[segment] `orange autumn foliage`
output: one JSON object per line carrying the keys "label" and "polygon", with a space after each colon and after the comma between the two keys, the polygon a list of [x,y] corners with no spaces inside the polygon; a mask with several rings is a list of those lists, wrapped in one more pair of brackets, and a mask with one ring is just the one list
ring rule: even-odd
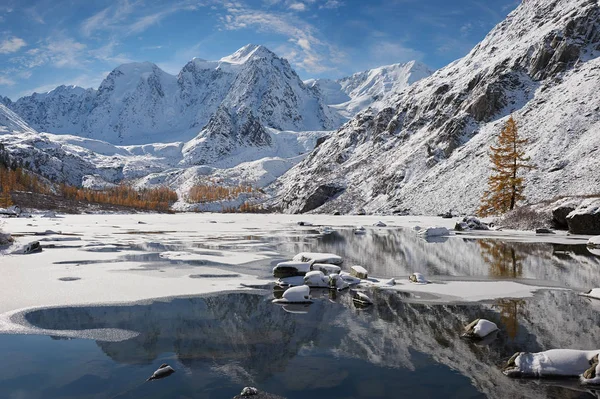
{"label": "orange autumn foliage", "polygon": [[130,207],[138,209],[157,211],[169,211],[170,205],[178,199],[177,194],[172,190],[166,187],[137,190],[125,184],[120,185],[102,190],[95,190],[70,186],[65,184],[60,184],[60,193],[66,198],[95,203],[109,204]]}
{"label": "orange autumn foliage", "polygon": [[507,211],[512,210],[519,201],[523,201],[525,198],[523,194],[524,186],[524,182],[523,177],[519,176],[519,170],[524,169],[533,168],[533,166],[528,164],[529,158],[525,156],[525,152],[523,148],[528,142],[528,139],[519,139],[517,126],[512,115],[505,124],[498,137],[498,147],[491,146],[490,160],[492,161],[492,173],[488,180],[488,188],[484,193],[481,200],[481,204],[477,213],[481,216],[489,216],[506,213]]}

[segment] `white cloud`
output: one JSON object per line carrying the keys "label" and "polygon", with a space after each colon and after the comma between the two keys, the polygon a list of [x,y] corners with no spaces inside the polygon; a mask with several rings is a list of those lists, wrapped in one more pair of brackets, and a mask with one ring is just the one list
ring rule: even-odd
{"label": "white cloud", "polygon": [[289,9],[296,11],[305,11],[306,9],[306,5],[303,3],[297,2],[289,5]]}
{"label": "white cloud", "polygon": [[11,86],[15,84],[15,81],[6,77],[2,76],[0,76],[0,85]]}
{"label": "white cloud", "polygon": [[13,57],[10,61],[16,64],[21,68],[28,69],[47,64],[60,68],[65,67],[78,68],[82,67],[85,62],[85,53],[86,45],[63,35],[58,35],[49,38],[42,42],[40,46],[28,50],[24,55],[17,57]]}
{"label": "white cloud", "polygon": [[325,9],[335,9],[343,6],[344,4],[342,1],[338,0],[327,0],[325,3],[318,8]]}
{"label": "white cloud", "polygon": [[261,32],[268,32],[286,37],[287,44],[279,46],[277,52],[290,61],[295,66],[313,74],[336,69],[337,65],[345,58],[345,54],[330,43],[322,39],[320,33],[317,28],[289,13],[276,13],[242,7],[238,4],[227,7],[228,15],[220,19],[224,28],[229,30],[252,29]]}
{"label": "white cloud", "polygon": [[0,54],[6,54],[15,52],[19,51],[23,47],[28,44],[22,39],[17,37],[11,37],[0,42]]}

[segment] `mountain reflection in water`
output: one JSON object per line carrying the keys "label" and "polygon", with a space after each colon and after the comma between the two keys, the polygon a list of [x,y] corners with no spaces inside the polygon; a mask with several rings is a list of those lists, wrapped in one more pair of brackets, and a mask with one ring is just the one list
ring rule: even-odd
{"label": "mountain reflection in water", "polygon": [[[580,397],[581,392],[552,385],[508,379],[499,371],[499,365],[516,351],[538,351],[556,347],[595,348],[600,322],[600,316],[581,298],[568,291],[543,292],[532,299],[471,305],[428,305],[402,302],[402,296],[382,291],[369,292],[375,304],[367,310],[355,310],[349,294],[339,295],[334,302],[320,298],[303,314],[289,313],[270,302],[271,296],[248,293],[237,293],[182,299],[141,305],[61,308],[33,311],[25,317],[35,326],[47,329],[71,329],[118,328],[139,331],[138,337],[120,342],[97,342],[98,347],[114,362],[116,368],[127,366],[132,375],[149,374],[135,371],[139,369],[150,370],[168,358],[180,372],[164,380],[163,386],[169,386],[173,393],[210,392],[206,397],[228,397],[246,385],[255,385],[264,390],[290,398],[313,396],[317,398],[346,397],[394,398],[402,391],[411,392],[411,397],[430,397],[442,391],[449,397],[571,397]],[[501,329],[498,337],[485,347],[459,338],[462,326],[480,316],[498,323]],[[133,383],[119,376],[104,392],[114,394]],[[141,385],[120,397],[136,397],[149,394]],[[91,379],[92,371],[78,378]],[[558,329],[556,320],[565,320]],[[69,384],[81,385],[76,380]]]}

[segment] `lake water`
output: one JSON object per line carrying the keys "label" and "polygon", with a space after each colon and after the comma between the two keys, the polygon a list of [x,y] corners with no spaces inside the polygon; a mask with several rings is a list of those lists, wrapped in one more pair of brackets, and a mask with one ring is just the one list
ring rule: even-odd
{"label": "lake water", "polygon": [[[326,291],[312,293],[320,298],[310,306],[286,309],[272,303],[272,288],[268,285],[252,291],[158,301],[133,305],[54,308],[34,311],[24,316],[31,325],[49,330],[122,329],[140,333],[134,338],[119,342],[110,342],[31,335],[0,335],[0,398],[232,398],[248,385],[288,398],[434,398],[527,397],[579,398],[598,397],[572,380],[545,381],[508,379],[498,369],[514,352],[545,350],[555,348],[598,349],[600,332],[600,304],[567,290],[539,291],[533,298],[499,300],[480,303],[438,305],[415,303],[414,298],[394,292],[371,291],[374,306],[363,310],[355,309],[348,293],[331,298]],[[338,253],[345,258],[345,265],[361,264],[377,277],[401,277],[418,270],[431,278],[516,279],[582,290],[600,286],[600,258],[589,253],[584,247],[544,244],[530,244],[456,237],[433,243],[423,241],[407,230],[372,230],[363,236],[355,236],[350,229],[323,236],[307,229],[272,237],[246,236],[247,240],[276,250],[286,256],[306,250]],[[460,338],[461,327],[480,316],[496,322],[502,330],[489,345],[478,345]],[[166,262],[144,247],[137,259],[150,267],[168,267],[182,262]],[[175,367],[176,373],[158,381],[144,382],[162,362]],[[275,259],[249,264],[257,274],[268,275]],[[245,267],[226,266],[233,274]],[[212,243],[198,243],[199,247],[216,248]],[[200,268],[195,278],[204,278]]]}

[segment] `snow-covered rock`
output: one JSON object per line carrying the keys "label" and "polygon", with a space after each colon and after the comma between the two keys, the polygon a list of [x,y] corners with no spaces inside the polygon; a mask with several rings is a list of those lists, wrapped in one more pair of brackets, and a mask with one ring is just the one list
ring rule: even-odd
{"label": "snow-covered rock", "polygon": [[298,286],[289,288],[283,293],[282,298],[273,300],[273,302],[278,303],[312,303],[312,300],[310,296],[310,290],[309,286],[305,285]]}
{"label": "snow-covered rock", "polygon": [[588,248],[589,247],[596,248],[600,248],[600,234],[599,236],[595,236],[590,238],[587,243]]}
{"label": "snow-covered rock", "polygon": [[428,281],[423,274],[416,272],[414,273],[413,273],[409,276],[409,280],[411,283],[420,284],[426,284],[429,282]]}
{"label": "snow-covered rock", "polygon": [[325,275],[336,274],[340,273],[341,269],[339,266],[325,263],[313,263],[311,267],[313,271],[314,270],[318,270],[324,273]]}
{"label": "snow-covered rock", "polygon": [[417,234],[421,237],[425,238],[440,237],[446,237],[450,235],[450,231],[447,228],[443,227],[428,227],[430,228],[420,229]]}
{"label": "snow-covered rock", "polygon": [[374,222],[373,226],[378,227],[387,227],[387,226],[384,222],[380,221],[379,221],[375,223]]}
{"label": "snow-covered rock", "polygon": [[172,367],[166,364],[162,364],[147,380],[148,381],[164,378],[174,373],[175,371]]}
{"label": "snow-covered rock", "polygon": [[464,331],[463,336],[471,338],[476,338],[481,339],[498,330],[497,324],[485,319],[477,319],[465,327]]}
{"label": "snow-covered rock", "polygon": [[285,277],[299,275],[304,275],[310,271],[311,264],[307,262],[295,261],[287,261],[278,263],[273,269],[273,275],[276,277]]}
{"label": "snow-covered rock", "polygon": [[353,303],[358,307],[365,307],[371,305],[372,305],[373,301],[366,294],[362,292],[356,292],[353,296]]}
{"label": "snow-covered rock", "polygon": [[338,255],[330,253],[308,252],[301,252],[294,256],[292,260],[299,262],[303,262],[324,263],[328,264],[339,265],[343,263],[343,259]]}
{"label": "snow-covered rock", "polygon": [[510,114],[517,120],[520,137],[531,140],[524,150],[538,168],[522,172],[526,182],[524,194],[531,203],[563,195],[593,193],[600,184],[595,149],[600,146],[599,121],[598,115],[600,82],[595,76],[600,64],[600,7],[597,2],[586,0],[530,0],[523,2],[488,34],[469,54],[406,88],[379,111],[367,110],[358,114],[279,180],[275,187],[280,205],[287,213],[301,212],[314,192],[324,185],[342,187],[341,191],[317,209],[325,214],[335,209],[348,213],[359,203],[368,213],[389,212],[420,214],[438,214],[440,209],[452,209],[458,213],[472,213],[477,209],[490,170],[489,149]]}
{"label": "snow-covered rock", "polygon": [[351,267],[351,272],[352,276],[353,276],[360,279],[366,279],[368,278],[368,274],[367,270],[363,267],[359,265],[355,265]]}
{"label": "snow-covered rock", "polygon": [[588,297],[596,299],[600,299],[600,288],[594,288],[590,290],[586,293],[581,295]]}
{"label": "snow-covered rock", "polygon": [[329,287],[329,281],[330,281],[329,277],[325,276],[323,272],[319,270],[314,270],[316,271],[311,271],[307,273],[304,277],[304,284],[312,288],[325,288]]}
{"label": "snow-covered rock", "polygon": [[517,353],[511,357],[503,369],[503,373],[510,377],[577,377],[584,373],[590,366],[590,362],[600,351],[600,350],[553,349],[544,352],[534,353],[525,353],[521,352]]}
{"label": "snow-covered rock", "polygon": [[583,201],[577,208],[567,215],[566,219],[568,224],[569,232],[574,234],[595,235],[600,234],[600,199],[596,198]]}

